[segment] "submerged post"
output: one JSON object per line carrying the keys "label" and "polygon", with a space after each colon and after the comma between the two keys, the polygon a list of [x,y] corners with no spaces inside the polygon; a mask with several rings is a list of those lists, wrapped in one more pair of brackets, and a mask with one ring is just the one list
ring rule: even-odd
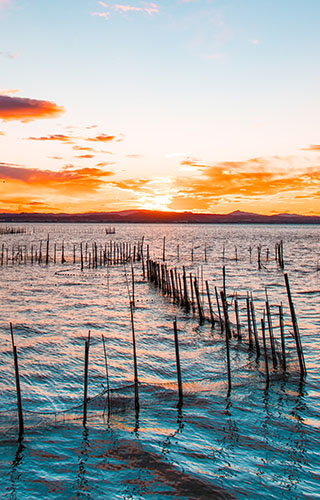
{"label": "submerged post", "polygon": [[179,349],[178,334],[177,329],[176,318],[173,323],[174,329],[175,350],[176,358],[177,375],[178,385],[179,401],[179,405],[182,401],[183,397],[182,382],[181,373],[180,358]]}
{"label": "submerged post", "polygon": [[226,347],[227,363],[228,385],[228,391],[227,395],[229,396],[231,391],[231,376],[230,355],[230,351],[229,340],[231,336],[229,320],[227,307],[227,303],[223,291],[221,291],[220,294],[224,312],[226,328],[225,326],[225,337]]}
{"label": "submerged post", "polygon": [[22,439],[24,431],[24,426],[22,406],[19,371],[18,363],[17,350],[14,342],[13,327],[11,322],[10,321],[10,326],[12,345],[14,361],[15,375],[16,383],[17,403],[18,413],[19,431],[19,435],[18,440],[20,441]]}
{"label": "submerged post", "polygon": [[88,370],[89,356],[90,336],[90,330],[88,334],[88,338],[85,342],[85,349],[84,370],[84,390],[83,411],[83,423],[84,427],[86,425],[87,417],[87,403],[88,397],[87,399],[88,383]]}
{"label": "submerged post", "polygon": [[109,381],[108,362],[106,348],[104,335],[102,334],[103,347],[104,351],[105,366],[106,372],[107,391],[108,410],[108,413],[110,413],[110,390]]}
{"label": "submerged post", "polygon": [[214,315],[213,313],[211,301],[209,286],[207,279],[206,281],[206,286],[208,301],[210,316],[212,327],[214,327],[215,323]]}
{"label": "submerged post", "polygon": [[134,369],[134,376],[135,396],[135,406],[136,410],[139,410],[139,404],[138,385],[138,376],[137,365],[136,344],[135,336],[134,323],[133,308],[133,304],[131,301],[130,303],[131,322],[132,334],[133,351]]}
{"label": "submerged post", "polygon": [[263,318],[261,320],[262,335],[264,351],[265,359],[266,378],[266,383],[268,387],[269,384],[269,375],[268,360],[266,344],[265,327],[265,322]]}
{"label": "submerged post", "polygon": [[300,373],[302,379],[306,376],[306,369],[304,357],[302,347],[301,340],[294,307],[291,295],[290,287],[288,278],[287,273],[284,273],[284,276],[287,293],[290,310],[296,345],[300,368]]}
{"label": "submerged post", "polygon": [[284,327],[283,318],[283,309],[282,302],[279,307],[279,323],[281,339],[282,353],[282,358],[283,370],[286,371],[286,364],[285,345]]}

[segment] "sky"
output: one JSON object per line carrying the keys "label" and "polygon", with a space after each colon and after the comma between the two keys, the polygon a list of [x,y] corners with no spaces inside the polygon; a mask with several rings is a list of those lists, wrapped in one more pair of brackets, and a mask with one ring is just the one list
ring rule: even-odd
{"label": "sky", "polygon": [[141,0],[0,0],[0,212],[100,212],[139,209],[225,213],[237,210],[267,214],[281,213],[320,214],[320,29],[320,0]]}

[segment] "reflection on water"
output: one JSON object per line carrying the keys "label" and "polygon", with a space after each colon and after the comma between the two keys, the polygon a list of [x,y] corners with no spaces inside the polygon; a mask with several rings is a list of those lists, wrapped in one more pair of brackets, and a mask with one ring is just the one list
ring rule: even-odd
{"label": "reflection on water", "polygon": [[[56,247],[56,263],[29,265],[22,262],[0,266],[2,277],[0,309],[0,483],[4,498],[18,500],[76,498],[136,499],[277,498],[317,498],[319,478],[319,329],[319,232],[319,226],[215,226],[117,225],[115,235],[106,235],[103,225],[39,225],[25,234],[1,235],[0,248],[3,244],[11,250],[12,245],[37,249],[50,231],[50,243]],[[127,241],[134,245],[143,236],[152,258],[162,259],[164,235],[166,239],[166,258],[170,266],[196,274],[205,301],[205,280],[219,291],[223,285],[222,266],[226,265],[226,284],[231,320],[235,325],[234,296],[238,299],[241,328],[247,327],[247,292],[254,294],[257,324],[263,316],[266,287],[273,317],[273,330],[280,349],[279,306],[283,302],[286,344],[289,354],[287,376],[278,368],[271,371],[269,385],[266,381],[263,355],[257,360],[244,341],[230,340],[232,391],[228,396],[225,337],[208,323],[200,324],[195,315],[179,308],[143,279],[141,262],[135,262],[135,303],[134,318],[139,386],[135,395],[130,310],[131,270],[120,265],[80,269],[79,245],[102,248],[108,240]],[[285,269],[288,273],[303,343],[308,375],[303,383],[300,379],[282,272],[273,257],[274,246],[282,239],[284,244]],[[18,353],[26,432],[23,441],[16,443],[17,429],[15,384],[9,326],[12,320]],[[91,333],[89,365],[89,399],[86,427],[82,425],[83,405],[84,344],[89,329]],[[183,402],[178,395],[173,321],[176,316],[178,325],[183,391]],[[105,337],[110,393],[108,400],[104,350],[100,335]],[[63,242],[65,264],[59,257]],[[257,262],[257,247],[260,251],[260,270]]]}

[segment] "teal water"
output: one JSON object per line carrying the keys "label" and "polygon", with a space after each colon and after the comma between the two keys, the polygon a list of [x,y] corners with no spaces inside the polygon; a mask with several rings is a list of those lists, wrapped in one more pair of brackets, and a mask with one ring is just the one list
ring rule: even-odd
{"label": "teal water", "polygon": [[[116,225],[116,234],[105,235],[105,225],[26,225],[26,234],[0,235],[0,242],[11,250],[12,245],[38,248],[49,232],[51,257],[55,242],[57,246],[57,263],[41,264],[8,263],[1,266],[0,319],[0,477],[1,499],[158,499],[255,498],[319,499],[320,459],[319,453],[320,295],[320,226],[170,225]],[[272,372],[270,384],[266,388],[263,358],[258,363],[243,341],[231,340],[232,392],[227,397],[226,356],[224,336],[207,322],[201,325],[193,314],[185,312],[143,279],[141,261],[134,264],[136,308],[134,312],[139,382],[139,412],[134,403],[132,346],[128,289],[131,279],[131,269],[122,265],[80,270],[79,242],[102,245],[111,240],[137,242],[143,236],[153,258],[162,260],[164,235],[166,239],[166,260],[169,265],[198,275],[200,288],[207,279],[211,290],[222,288],[222,266],[226,265],[226,280],[230,318],[234,322],[233,297],[238,294],[243,330],[246,324],[245,298],[247,291],[253,293],[258,321],[263,315],[266,287],[271,306],[275,335],[279,336],[277,307],[282,301],[285,312],[285,327],[289,366],[287,376],[280,369]],[[281,238],[284,243],[285,270],[289,276],[307,367],[307,379],[301,383],[282,271],[274,260],[274,246]],[[14,372],[9,322],[13,325],[19,360],[25,428],[23,441],[18,443]],[[82,424],[84,345],[89,329],[91,331],[88,420],[85,428]],[[182,406],[178,406],[173,329],[174,317],[178,324],[184,396]],[[105,367],[101,334],[106,338],[111,392],[111,409],[107,406]],[[257,245],[262,245],[262,270],[257,265]],[[65,264],[59,261],[62,240],[65,245]],[[76,260],[73,264],[73,244],[76,248]]]}

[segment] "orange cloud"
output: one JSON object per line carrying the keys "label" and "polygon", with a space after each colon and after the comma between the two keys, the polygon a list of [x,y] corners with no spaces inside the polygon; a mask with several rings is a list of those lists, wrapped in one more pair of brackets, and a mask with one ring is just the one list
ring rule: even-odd
{"label": "orange cloud", "polygon": [[64,108],[52,102],[48,101],[32,99],[20,97],[15,97],[7,95],[0,95],[0,118],[6,121],[9,120],[19,120],[23,122],[27,122],[33,120],[43,118],[52,118],[57,116],[64,112]]}
{"label": "orange cloud", "polygon": [[106,178],[112,176],[113,172],[95,168],[75,168],[71,165],[68,165],[59,171],[40,170],[36,169],[9,165],[10,164],[0,163],[0,183],[7,182],[15,184],[15,190],[19,193],[19,184],[27,185],[30,187],[34,186],[38,189],[43,189],[65,194],[69,196],[73,196],[80,193],[87,193],[94,192],[104,184]]}
{"label": "orange cloud", "polygon": [[41,141],[58,141],[66,143],[72,143],[72,138],[69,136],[62,134],[55,134],[46,136],[38,137],[29,137],[28,140]]}
{"label": "orange cloud", "polygon": [[83,154],[85,155],[80,155],[76,156],[76,158],[85,159],[90,159],[94,158],[94,155],[90,154]]}
{"label": "orange cloud", "polygon": [[193,167],[198,175],[188,177],[180,176],[175,181],[175,186],[178,192],[172,197],[171,210],[210,210],[218,204],[242,203],[243,205],[250,204],[264,204],[266,212],[270,209],[269,204],[275,205],[280,199],[292,204],[302,196],[311,204],[320,186],[320,167],[308,167],[298,170],[283,168],[276,168],[274,164],[284,160],[277,158],[268,160],[260,158],[254,158],[247,161],[239,162],[222,162],[215,164],[204,164],[192,159],[181,162],[181,166]]}
{"label": "orange cloud", "polygon": [[309,147],[303,148],[302,149],[302,150],[307,151],[320,151],[320,145],[312,145],[312,143]]}
{"label": "orange cloud", "polygon": [[86,139],[89,141],[96,142],[109,142],[115,140],[116,137],[114,135],[100,134],[95,137]]}

